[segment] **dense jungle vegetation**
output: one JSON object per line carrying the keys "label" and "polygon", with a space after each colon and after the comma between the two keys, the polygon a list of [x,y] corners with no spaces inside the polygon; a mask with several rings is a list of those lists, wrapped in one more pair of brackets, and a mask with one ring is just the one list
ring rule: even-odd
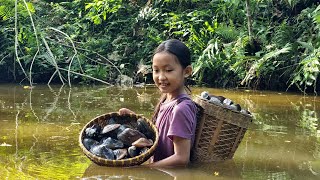
{"label": "dense jungle vegetation", "polygon": [[68,83],[71,87],[71,83],[100,83],[113,84],[121,82],[128,84],[143,82],[151,82],[151,59],[153,51],[161,41],[171,38],[177,38],[186,43],[192,52],[194,73],[191,81],[195,84],[216,87],[242,87],[275,90],[290,90],[306,92],[316,92],[320,87],[319,79],[320,59],[320,4],[318,0],[72,0],[58,0],[54,1],[46,0],[0,0],[0,81],[26,83],[32,85],[36,83]]}

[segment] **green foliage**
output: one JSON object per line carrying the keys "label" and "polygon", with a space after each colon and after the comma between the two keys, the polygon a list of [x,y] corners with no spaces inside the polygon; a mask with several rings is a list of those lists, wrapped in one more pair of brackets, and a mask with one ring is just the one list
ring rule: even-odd
{"label": "green foliage", "polygon": [[93,23],[97,25],[102,23],[103,19],[105,21],[110,14],[113,14],[118,12],[118,11],[122,6],[122,0],[94,0],[93,2],[89,3],[85,6],[85,10],[88,10],[88,14],[87,12],[86,16],[91,19]]}
{"label": "green foliage", "polygon": [[[319,6],[315,0],[291,0],[276,1],[262,0],[250,0],[253,36],[248,36],[246,9],[245,1],[235,0],[203,0],[159,0],[155,1],[127,0],[93,0],[85,1],[77,0],[65,2],[54,2],[48,3],[44,1],[30,2],[26,5],[22,2],[18,2],[18,42],[17,51],[22,64],[28,75],[31,73],[34,82],[61,81],[66,82],[69,78],[75,82],[91,83],[95,82],[91,77],[114,83],[116,78],[122,74],[132,77],[136,77],[141,72],[140,65],[150,66],[154,48],[162,41],[169,38],[176,38],[185,42],[192,52],[192,63],[194,70],[194,79],[197,84],[205,84],[210,86],[225,87],[245,86],[251,88],[274,89],[297,88],[303,91],[308,91],[308,87],[313,87],[314,91],[319,88],[317,67],[318,68],[320,40],[320,19]],[[5,50],[0,53],[0,74],[7,79],[26,80],[25,75],[12,60],[15,56],[14,36],[14,1],[8,0],[0,0],[0,25],[4,27],[0,31],[0,47]],[[37,34],[34,30],[29,11],[33,18]],[[61,69],[58,77],[56,65]],[[70,74],[68,70],[75,72]]]}

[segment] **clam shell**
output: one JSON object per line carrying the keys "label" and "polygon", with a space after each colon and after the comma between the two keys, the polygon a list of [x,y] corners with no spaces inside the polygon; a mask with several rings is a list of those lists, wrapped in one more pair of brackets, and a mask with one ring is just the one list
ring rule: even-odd
{"label": "clam shell", "polygon": [[203,91],[200,96],[201,96],[201,98],[208,100],[210,99],[209,93],[205,91]]}
{"label": "clam shell", "polygon": [[222,105],[221,101],[217,98],[215,97],[211,97],[209,101],[209,103],[210,103],[220,106]]}
{"label": "clam shell", "polygon": [[126,129],[117,135],[117,139],[121,141],[126,145],[130,146],[132,143],[140,138],[146,138],[146,136],[137,130],[132,129],[130,128],[126,128]]}
{"label": "clam shell", "polygon": [[86,128],[85,133],[87,137],[92,138],[96,138],[100,135],[101,129],[101,127],[97,124],[93,124],[95,125],[91,125],[93,126],[91,127]]}
{"label": "clam shell", "polygon": [[126,128],[130,128],[133,129],[130,125],[124,124],[120,125],[120,126],[116,131],[117,135],[123,132]]}
{"label": "clam shell", "polygon": [[124,145],[122,141],[108,137],[109,138],[104,138],[102,139],[100,144],[101,144],[107,147],[107,148],[114,149],[119,149],[124,147]]}
{"label": "clam shell", "polygon": [[121,126],[121,124],[109,124],[105,126],[102,131],[101,134],[106,134],[111,132],[115,130]]}
{"label": "clam shell", "polygon": [[221,103],[223,103],[223,102],[226,98],[222,96],[212,96],[220,100]]}
{"label": "clam shell", "polygon": [[153,131],[149,125],[144,119],[140,118],[137,121],[137,127],[138,131],[139,131],[145,135],[148,139],[154,139],[155,137],[155,135]]}
{"label": "clam shell", "polygon": [[223,104],[229,106],[227,105],[232,105],[233,103],[233,101],[227,98],[223,100]]}
{"label": "clam shell", "polygon": [[237,111],[237,107],[233,104],[229,105],[224,105],[225,108],[235,111]]}
{"label": "clam shell", "polygon": [[134,157],[140,154],[140,152],[139,148],[138,148],[134,146],[130,146],[128,149],[128,153],[130,157]]}
{"label": "clam shell", "polygon": [[238,104],[234,104],[235,108],[236,106],[236,111],[241,111],[241,106]]}
{"label": "clam shell", "polygon": [[140,138],[131,144],[133,145],[133,146],[141,148],[145,147],[149,147],[153,145],[152,139],[151,141],[145,138]]}
{"label": "clam shell", "polygon": [[127,149],[115,149],[117,150],[113,150],[113,152],[116,158],[116,160],[118,160],[122,159],[128,155],[128,153]]}
{"label": "clam shell", "polygon": [[89,138],[84,138],[82,142],[83,142],[83,144],[87,150],[89,150],[94,146],[98,144],[99,142],[93,139]]}
{"label": "clam shell", "polygon": [[240,112],[243,114],[252,116],[251,115],[251,114],[248,110],[244,109],[240,109],[242,110]]}
{"label": "clam shell", "polygon": [[97,156],[105,158],[110,160],[114,160],[114,155],[113,150],[112,150],[108,148],[102,144],[98,145],[97,145],[91,148],[90,151],[92,153]]}

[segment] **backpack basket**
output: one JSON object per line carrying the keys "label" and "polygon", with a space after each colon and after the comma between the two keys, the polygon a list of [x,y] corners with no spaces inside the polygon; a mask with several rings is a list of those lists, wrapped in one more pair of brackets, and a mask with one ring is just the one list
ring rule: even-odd
{"label": "backpack basket", "polygon": [[213,104],[197,96],[194,100],[200,111],[198,112],[195,141],[192,150],[191,157],[191,161],[196,162],[202,162],[221,161],[232,158],[238,146],[243,138],[246,131],[248,127],[252,121],[252,116],[243,114],[239,112],[228,109],[224,107]]}

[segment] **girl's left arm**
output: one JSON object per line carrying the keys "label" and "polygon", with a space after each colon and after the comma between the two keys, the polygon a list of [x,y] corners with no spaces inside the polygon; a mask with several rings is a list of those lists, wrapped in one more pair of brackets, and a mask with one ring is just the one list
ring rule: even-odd
{"label": "girl's left arm", "polygon": [[189,139],[182,138],[177,136],[173,136],[174,154],[164,159],[147,165],[147,166],[152,167],[157,167],[176,166],[184,166],[188,165],[190,157],[191,140]]}

